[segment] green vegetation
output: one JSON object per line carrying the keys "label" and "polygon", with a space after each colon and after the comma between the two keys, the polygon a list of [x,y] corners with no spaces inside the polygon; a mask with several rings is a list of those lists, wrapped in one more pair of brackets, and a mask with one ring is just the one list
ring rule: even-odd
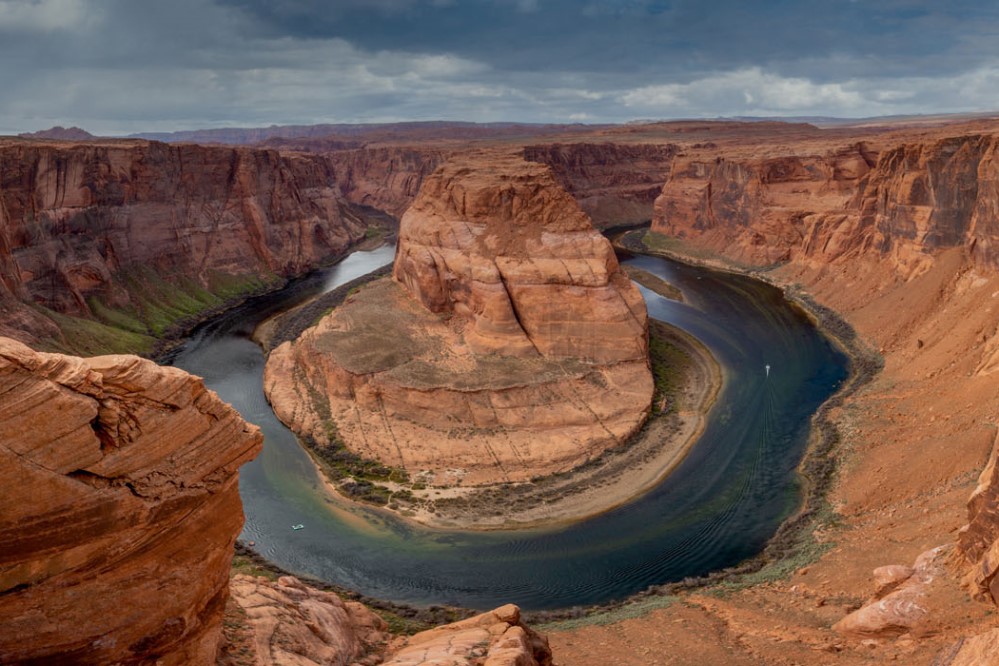
{"label": "green vegetation", "polygon": [[603,626],[643,616],[654,610],[666,608],[681,600],[677,595],[646,595],[610,608],[599,607],[586,609],[578,608],[555,613],[570,616],[554,620],[547,619],[553,613],[533,613],[526,619],[530,622],[536,624],[535,629],[541,633],[572,630],[590,626]]}
{"label": "green vegetation", "polygon": [[56,323],[62,333],[61,337],[44,340],[38,347],[44,350],[83,355],[118,353],[156,354],[159,343],[175,334],[178,330],[238,299],[275,288],[283,282],[276,274],[262,278],[254,275],[231,275],[215,271],[208,273],[206,287],[188,276],[170,281],[151,268],[141,267],[124,271],[118,276],[129,295],[125,305],[119,305],[111,297],[93,296],[86,301],[93,318],[60,314],[45,308],[39,308],[44,315]]}
{"label": "green vegetation", "polygon": [[378,461],[367,459],[351,451],[343,444],[329,409],[328,400],[299,373],[300,384],[307,387],[309,398],[317,413],[324,421],[329,444],[320,444],[310,437],[301,437],[303,442],[312,453],[328,479],[335,483],[341,492],[355,500],[383,506],[392,501],[412,502],[413,497],[409,490],[393,491],[381,484],[389,482],[408,484],[410,480],[408,473],[403,469],[390,467]]}
{"label": "green vegetation", "polygon": [[429,629],[436,625],[414,617],[407,617],[391,610],[376,608],[369,608],[386,622],[389,632],[395,635],[413,635]]}
{"label": "green vegetation", "polygon": [[155,346],[155,339],[151,336],[88,319],[61,314],[44,308],[38,309],[58,326],[62,334],[61,338],[48,338],[41,340],[37,346],[38,350],[90,356],[108,354],[129,353],[150,354]]}
{"label": "green vegetation", "polygon": [[654,381],[653,414],[668,413],[676,410],[679,395],[691,361],[688,353],[669,341],[674,334],[663,324],[655,320],[650,320],[650,329],[649,350]]}
{"label": "green vegetation", "polygon": [[264,577],[273,582],[277,580],[281,574],[272,567],[260,562],[258,558],[251,557],[243,553],[238,552],[234,555],[231,570],[232,574],[243,574],[253,576]]}

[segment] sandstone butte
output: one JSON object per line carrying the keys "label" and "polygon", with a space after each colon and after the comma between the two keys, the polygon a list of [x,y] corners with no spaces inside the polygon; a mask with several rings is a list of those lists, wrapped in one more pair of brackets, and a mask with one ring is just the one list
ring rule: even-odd
{"label": "sandstone butte", "polygon": [[505,154],[479,153],[448,161],[424,181],[419,195],[402,218],[393,278],[366,287],[296,340],[272,351],[265,372],[265,389],[277,415],[292,428],[326,446],[338,439],[356,454],[401,468],[429,483],[474,485],[524,480],[574,468],[628,439],[647,418],[653,387],[647,357],[647,314],[640,294],[620,268],[609,242],[596,232],[577,204],[555,181],[548,167]]}

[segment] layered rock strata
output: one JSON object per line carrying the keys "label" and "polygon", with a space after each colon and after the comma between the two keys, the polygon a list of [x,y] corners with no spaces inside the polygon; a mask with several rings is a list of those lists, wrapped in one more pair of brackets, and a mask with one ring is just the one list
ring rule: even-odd
{"label": "layered rock strata", "polygon": [[524,159],[549,165],[559,183],[573,196],[595,224],[602,227],[645,222],[652,218],[653,205],[669,175],[678,148],[675,144],[590,142],[528,145],[524,147]]}
{"label": "layered rock strata", "polygon": [[0,337],[0,481],[4,488],[0,509],[0,662],[205,664],[214,660],[226,598],[234,543],[244,521],[237,485],[239,466],[253,458],[260,449],[261,435],[195,377],[133,356],[109,356],[86,359],[35,352],[15,341]]}
{"label": "layered rock strata", "polygon": [[430,146],[376,146],[349,150],[338,150],[325,152],[325,157],[333,167],[339,192],[348,200],[355,203],[376,208],[399,218],[414,200],[425,178],[454,153],[453,149]]}
{"label": "layered rock strata", "polygon": [[[307,586],[293,576],[283,576],[272,582],[265,578],[236,574],[231,582],[232,603],[239,609],[236,613],[231,613],[226,632],[229,643],[224,650],[224,655],[247,649],[253,656],[253,663],[263,666],[277,666],[285,664],[304,666],[330,664],[354,664],[375,653],[380,653],[391,637],[384,620],[358,602],[344,601],[337,595]],[[234,659],[234,663],[246,663],[245,654],[242,659]],[[365,661],[361,663],[381,663],[380,659]]]}
{"label": "layered rock strata", "polygon": [[546,166],[488,153],[449,162],[425,181],[419,196],[403,218],[392,282],[375,283],[354,296],[299,339],[271,352],[264,385],[280,419],[324,444],[340,439],[351,451],[424,476],[430,482],[475,484],[523,480],[572,468],[625,441],[646,419],[653,390],[647,359],[647,317],[641,296],[619,267],[610,244],[594,230],[574,200],[557,185]]}
{"label": "layered rock strata", "polygon": [[[0,306],[5,311],[0,330],[26,341],[58,336],[58,317],[46,317],[45,312],[96,319],[113,326],[154,325],[189,309],[191,298],[207,298],[203,292],[228,294],[306,271],[339,252],[364,234],[364,224],[350,209],[335,185],[332,165],[318,156],[283,155],[271,150],[158,144],[139,141],[93,141],[75,144],[21,140],[0,142]],[[178,291],[190,297],[186,302],[174,297]]]}
{"label": "layered rock strata", "polygon": [[692,240],[732,258],[755,264],[793,261],[818,266],[874,254],[892,261],[901,277],[911,277],[928,269],[934,253],[950,248],[964,248],[979,267],[999,267],[999,234],[997,156],[999,136],[972,134],[911,143],[891,143],[882,139],[878,145],[862,142],[812,153],[767,157],[745,156],[746,151],[695,151],[677,160],[656,203],[653,229],[670,236]]}
{"label": "layered rock strata", "polygon": [[[789,260],[792,254],[841,254],[866,240],[855,233],[859,221],[847,219],[848,205],[856,197],[860,182],[874,164],[876,156],[869,147],[861,143],[823,154],[785,155],[767,157],[728,155],[725,150],[711,149],[691,150],[675,160],[668,179],[654,204],[653,230],[677,238],[696,238],[699,245],[708,246],[732,258],[759,264],[767,264]],[[815,239],[816,229],[830,227],[829,238]]]}
{"label": "layered rock strata", "polygon": [[965,581],[975,597],[999,606],[999,467],[996,462],[999,457],[999,436],[997,436],[992,452],[968,503],[968,524],[961,529],[958,541],[958,552],[970,566],[967,571]]}

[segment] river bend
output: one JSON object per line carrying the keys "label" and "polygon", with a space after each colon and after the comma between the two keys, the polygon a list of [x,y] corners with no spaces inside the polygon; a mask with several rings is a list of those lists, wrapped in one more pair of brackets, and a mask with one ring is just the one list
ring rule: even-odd
{"label": "river bend", "polygon": [[702,436],[679,467],[656,488],[632,502],[594,518],[561,528],[498,532],[452,532],[414,526],[380,511],[330,498],[307,454],[271,411],[262,391],[264,356],[249,335],[265,317],[391,262],[394,248],[387,246],[371,252],[355,252],[335,267],[300,280],[280,292],[253,299],[198,328],[170,362],[205,379],[205,383],[265,433],[263,453],[241,471],[240,488],[247,520],[242,536],[264,556],[287,570],[304,573],[380,598],[414,604],[448,604],[487,609],[510,601],[528,609],[561,608],[617,600],[646,588],[727,567],[760,551],[782,521],[801,504],[795,469],[805,453],[810,417],[847,377],[847,360],[778,289],[749,278],[693,267],[657,257],[641,256],[626,260],[680,287],[687,302],[677,304],[641,287],[651,316],[682,328],[701,340],[721,363],[726,380]]}

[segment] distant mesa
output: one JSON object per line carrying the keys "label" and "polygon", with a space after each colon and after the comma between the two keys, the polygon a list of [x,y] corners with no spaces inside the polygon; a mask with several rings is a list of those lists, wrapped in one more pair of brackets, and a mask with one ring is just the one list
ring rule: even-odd
{"label": "distant mesa", "polygon": [[404,470],[433,485],[476,485],[529,479],[575,468],[624,441],[642,425],[648,414],[654,385],[648,363],[647,314],[642,297],[619,266],[610,243],[596,231],[573,198],[557,184],[549,167],[507,155],[477,154],[446,162],[426,179],[414,203],[403,217],[393,276],[368,285],[299,338],[276,349],[268,362],[264,385],[280,419],[324,446],[345,446],[352,452]]}
{"label": "distant mesa", "polygon": [[21,133],[17,137],[26,138],[71,141],[84,141],[99,138],[81,128],[74,126],[69,128],[65,128],[61,126],[55,126],[51,128],[30,133]]}

